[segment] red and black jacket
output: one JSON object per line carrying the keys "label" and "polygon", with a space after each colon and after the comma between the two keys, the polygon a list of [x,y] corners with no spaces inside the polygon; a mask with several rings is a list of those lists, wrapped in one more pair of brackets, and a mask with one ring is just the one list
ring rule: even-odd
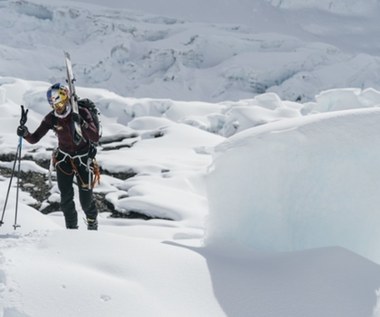
{"label": "red and black jacket", "polygon": [[34,144],[38,142],[50,129],[54,130],[58,138],[58,148],[64,152],[73,155],[83,154],[88,151],[91,143],[97,143],[99,139],[98,131],[90,113],[86,108],[79,108],[79,113],[83,120],[82,128],[82,132],[84,139],[77,144],[74,143],[74,126],[72,118],[72,112],[64,118],[55,117],[54,111],[52,111],[46,115],[39,126],[34,133],[29,133],[24,137],[29,143]]}

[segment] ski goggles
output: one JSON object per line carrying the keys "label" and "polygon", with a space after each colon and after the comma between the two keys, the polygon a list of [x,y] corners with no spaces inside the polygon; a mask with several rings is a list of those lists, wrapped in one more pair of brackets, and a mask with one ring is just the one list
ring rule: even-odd
{"label": "ski goggles", "polygon": [[53,104],[53,106],[54,110],[58,112],[59,113],[63,111],[65,107],[66,103],[66,101],[60,101],[58,102]]}
{"label": "ski goggles", "polygon": [[67,92],[63,89],[59,89],[57,90],[53,90],[51,93],[50,99],[50,103],[55,110],[58,111],[58,112],[63,110],[65,106],[68,99],[68,97]]}

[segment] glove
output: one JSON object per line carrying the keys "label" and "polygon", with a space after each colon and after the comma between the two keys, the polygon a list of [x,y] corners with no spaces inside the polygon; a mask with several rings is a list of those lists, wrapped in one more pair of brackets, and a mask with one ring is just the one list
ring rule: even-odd
{"label": "glove", "polygon": [[29,109],[26,109],[26,111],[23,105],[21,105],[21,112],[20,125],[23,126],[24,126],[27,121],[27,116]]}
{"label": "glove", "polygon": [[72,115],[73,121],[78,123],[78,124],[84,128],[87,128],[88,126],[87,122],[78,114],[76,113],[72,113]]}
{"label": "glove", "polygon": [[20,125],[17,129],[17,135],[21,137],[24,137],[29,134],[28,128],[26,126],[22,125]]}
{"label": "glove", "polygon": [[83,118],[77,113],[72,113],[72,115],[73,121],[79,123],[77,124],[82,124],[83,120]]}

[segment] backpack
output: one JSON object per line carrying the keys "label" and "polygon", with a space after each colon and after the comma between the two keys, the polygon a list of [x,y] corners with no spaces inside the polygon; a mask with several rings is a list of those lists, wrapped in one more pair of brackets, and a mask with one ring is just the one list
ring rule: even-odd
{"label": "backpack", "polygon": [[78,107],[80,108],[84,108],[88,109],[91,115],[96,127],[98,132],[99,138],[100,139],[102,135],[102,128],[100,118],[100,112],[95,103],[90,100],[90,99],[85,98],[83,99],[79,99],[78,102]]}
{"label": "backpack", "polygon": [[[80,99],[76,102],[78,102],[78,108],[86,108],[89,112],[91,115],[96,127],[98,132],[99,138],[100,139],[102,135],[102,128],[100,118],[100,112],[94,102],[87,98],[83,98],[85,99]],[[53,121],[52,124],[54,128],[57,123],[57,118],[54,114],[54,109],[52,118]],[[97,144],[93,144],[94,146],[99,145]]]}

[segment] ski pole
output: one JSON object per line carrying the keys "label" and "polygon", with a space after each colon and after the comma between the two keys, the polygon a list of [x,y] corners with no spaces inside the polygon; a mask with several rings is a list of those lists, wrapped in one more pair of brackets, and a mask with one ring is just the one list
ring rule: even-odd
{"label": "ski pole", "polygon": [[11,186],[15,171],[16,164],[18,157],[19,153],[20,141],[19,143],[16,152],[15,158],[13,166],[9,183],[4,205],[2,215],[0,222],[0,226],[4,224],[3,219],[4,221],[5,211],[7,206],[10,190]]}
{"label": "ski pole", "polygon": [[[21,158],[22,144],[23,136],[19,136],[18,154],[16,158],[17,160],[18,158],[18,171],[17,178],[16,199],[14,226],[13,224],[15,231],[17,227],[21,227],[17,223],[18,210],[19,196],[20,180],[21,162]],[[20,126],[24,127],[26,123],[27,120],[27,116],[29,109],[25,110],[23,105],[21,105],[21,111]]]}
{"label": "ski pole", "polygon": [[23,137],[21,136],[19,137],[18,156],[18,169],[17,180],[16,197],[15,216],[13,228],[14,227],[15,231],[17,227],[19,227],[21,226],[17,224],[18,208],[19,196],[20,178],[21,157],[22,143],[22,141]]}
{"label": "ski pole", "polygon": [[[16,195],[15,217],[15,221],[13,227],[15,228],[20,227],[17,223],[18,208],[20,180],[21,160],[22,141],[23,137],[21,135],[19,138],[19,142],[17,148],[14,162],[8,187],[8,188],[5,201],[1,219],[0,222],[0,226],[5,223],[3,222],[4,218],[9,196],[11,186],[15,172],[16,164],[18,160],[18,169]],[[28,108],[26,111],[23,105],[21,105],[21,111],[20,126],[25,126],[27,120]]]}

